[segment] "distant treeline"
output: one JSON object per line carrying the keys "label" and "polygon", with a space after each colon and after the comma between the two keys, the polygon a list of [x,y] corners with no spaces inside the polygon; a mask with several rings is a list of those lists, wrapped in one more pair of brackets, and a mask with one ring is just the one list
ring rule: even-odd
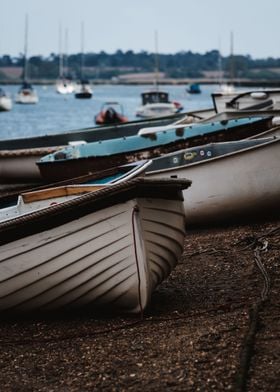
{"label": "distant treeline", "polygon": [[[167,78],[203,78],[210,71],[223,71],[225,77],[262,79],[260,78],[274,79],[279,77],[280,63],[280,59],[269,58],[263,59],[253,59],[248,55],[237,55],[225,57],[221,57],[218,50],[213,50],[203,54],[194,53],[190,51],[173,54],[159,54],[156,59],[154,54],[143,51],[139,53],[135,53],[130,50],[125,52],[118,50],[113,54],[109,54],[103,51],[99,53],[86,53],[82,57],[80,53],[63,56],[63,60],[65,73],[74,78],[80,77],[81,63],[82,58],[84,77],[92,79],[108,79],[129,73],[133,73],[154,72],[157,63],[159,67],[159,71],[164,73]],[[57,78],[59,71],[59,55],[52,53],[48,57],[38,56],[33,56],[28,59],[28,74],[30,78],[39,79],[37,78],[52,79]],[[8,69],[22,67],[24,62],[23,54],[17,57],[12,57],[9,55],[3,55],[0,59],[0,79],[7,79],[7,72],[2,72]]]}

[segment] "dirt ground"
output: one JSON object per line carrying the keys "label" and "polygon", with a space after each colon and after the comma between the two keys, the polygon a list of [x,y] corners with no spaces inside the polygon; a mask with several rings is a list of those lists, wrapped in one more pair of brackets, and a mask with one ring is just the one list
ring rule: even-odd
{"label": "dirt ground", "polygon": [[52,319],[6,320],[0,322],[0,391],[228,391],[280,391],[280,300],[279,296],[280,278],[280,220],[276,221],[224,228],[188,230],[185,242],[185,249],[179,264],[167,281],[162,284],[154,294],[151,305],[142,319],[138,316],[76,315],[70,318],[57,317]]}

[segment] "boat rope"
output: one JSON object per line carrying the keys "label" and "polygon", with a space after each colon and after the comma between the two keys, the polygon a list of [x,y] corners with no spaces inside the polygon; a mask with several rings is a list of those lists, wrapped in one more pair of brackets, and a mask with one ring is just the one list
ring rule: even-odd
{"label": "boat rope", "polygon": [[[260,294],[260,298],[249,307],[249,322],[248,329],[244,337],[241,348],[239,365],[236,371],[235,383],[234,388],[235,392],[243,392],[247,390],[250,367],[254,354],[254,350],[256,342],[256,335],[260,327],[260,313],[263,309],[268,299],[270,290],[270,278],[262,260],[262,253],[266,252],[270,249],[279,249],[279,243],[274,244],[271,240],[268,242],[267,238],[275,236],[280,234],[280,225],[257,236],[256,235],[246,236],[233,245],[243,245],[243,247],[238,249],[238,252],[249,250],[252,250],[254,255],[254,262],[260,271],[263,278],[263,286]],[[190,258],[204,254],[214,255],[215,254],[222,254],[230,251],[229,247],[224,249],[206,248],[208,249],[201,249],[188,255]]]}
{"label": "boat rope", "polygon": [[264,301],[267,299],[269,293],[270,285],[270,279],[268,274],[262,262],[261,256],[261,252],[266,252],[267,250],[268,245],[268,241],[266,240],[259,241],[259,245],[255,246],[254,253],[254,260],[260,271],[263,276],[264,281],[264,285],[261,294],[261,300]]}
{"label": "boat rope", "polygon": [[253,247],[254,255],[254,260],[256,265],[262,274],[264,283],[263,286],[260,299],[252,305],[249,311],[249,325],[248,330],[244,338],[240,355],[240,364],[235,381],[235,392],[243,392],[247,390],[247,384],[251,361],[254,354],[255,338],[259,328],[260,328],[260,319],[259,315],[264,306],[266,301],[267,301],[270,289],[270,278],[262,261],[261,252],[267,252],[268,248],[268,241],[262,236],[251,238],[252,242],[249,246]]}
{"label": "boat rope", "polygon": [[141,294],[141,283],[140,272],[138,256],[137,252],[136,237],[135,223],[136,215],[137,214],[139,213],[139,208],[136,204],[136,206],[134,206],[132,213],[132,229],[133,233],[134,249],[136,263],[138,280],[138,299],[140,310],[140,314],[141,320],[143,320],[144,314],[142,303]]}

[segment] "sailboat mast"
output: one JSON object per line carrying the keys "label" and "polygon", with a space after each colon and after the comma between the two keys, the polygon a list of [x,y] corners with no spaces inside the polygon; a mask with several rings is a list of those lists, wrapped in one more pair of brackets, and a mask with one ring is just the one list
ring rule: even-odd
{"label": "sailboat mast", "polygon": [[84,22],[82,22],[81,25],[81,57],[80,61],[81,59],[80,68],[80,73],[81,79],[83,79],[83,75],[84,59]]}
{"label": "sailboat mast", "polygon": [[234,50],[234,42],[233,33],[231,30],[230,37],[230,81],[233,86],[234,80],[234,54],[233,56]]}
{"label": "sailboat mast", "polygon": [[23,68],[24,66],[23,73],[23,81],[27,81],[27,52],[28,48],[27,44],[28,40],[28,16],[26,13],[25,20],[25,31],[24,48],[24,57]]}
{"label": "sailboat mast", "polygon": [[68,68],[68,29],[66,29],[65,32],[65,49],[64,51],[65,55],[64,62],[65,66],[65,70],[66,76],[69,75]]}
{"label": "sailboat mast", "polygon": [[59,78],[62,79],[64,75],[63,65],[63,61],[62,44],[62,27],[60,22],[59,27]]}
{"label": "sailboat mast", "polygon": [[219,36],[218,45],[218,83],[221,87],[222,83],[222,75],[223,77],[222,63],[221,46],[221,41]]}
{"label": "sailboat mast", "polygon": [[158,89],[158,78],[159,66],[158,49],[158,35],[156,30],[155,33],[155,86],[157,91]]}

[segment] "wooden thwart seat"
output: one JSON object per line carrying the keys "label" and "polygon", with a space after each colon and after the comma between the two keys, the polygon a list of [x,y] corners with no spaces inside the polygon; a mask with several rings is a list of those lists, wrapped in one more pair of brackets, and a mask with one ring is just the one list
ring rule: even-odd
{"label": "wooden thwart seat", "polygon": [[37,191],[22,193],[22,198],[25,203],[30,203],[36,201],[45,200],[58,197],[62,197],[74,195],[79,195],[99,190],[104,188],[106,186],[98,185],[76,185],[71,186],[63,186],[45,189]]}

